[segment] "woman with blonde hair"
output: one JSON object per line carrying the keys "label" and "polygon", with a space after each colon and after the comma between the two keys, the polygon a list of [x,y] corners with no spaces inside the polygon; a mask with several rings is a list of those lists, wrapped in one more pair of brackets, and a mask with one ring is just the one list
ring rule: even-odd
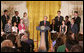
{"label": "woman with blonde hair", "polygon": [[23,23],[25,24],[26,30],[28,30],[29,22],[27,15],[26,11],[25,13],[24,11],[23,18]]}

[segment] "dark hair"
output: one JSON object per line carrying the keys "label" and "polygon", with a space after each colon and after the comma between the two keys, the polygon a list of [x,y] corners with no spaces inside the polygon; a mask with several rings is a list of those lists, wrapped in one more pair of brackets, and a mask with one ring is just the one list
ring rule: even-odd
{"label": "dark hair", "polygon": [[72,19],[75,23],[75,18],[73,18]]}
{"label": "dark hair", "polygon": [[13,43],[14,45],[16,38],[16,36],[15,35],[11,33],[12,34],[8,34],[7,39],[11,40]]}
{"label": "dark hair", "polygon": [[1,50],[1,52],[17,52],[17,50],[13,48],[9,47],[2,47]]}
{"label": "dark hair", "polygon": [[18,11],[15,11],[16,14]]}
{"label": "dark hair", "polygon": [[30,52],[30,48],[29,44],[23,41],[21,42],[22,48],[22,52]]}
{"label": "dark hair", "polygon": [[69,19],[69,16],[64,17],[67,18]]}
{"label": "dark hair", "polygon": [[70,51],[71,52],[83,52],[83,48],[78,44],[77,45],[73,45]]}
{"label": "dark hair", "polygon": [[61,11],[57,11],[57,13],[60,12],[61,14]]}
{"label": "dark hair", "polygon": [[9,10],[4,10],[4,12],[7,12]]}
{"label": "dark hair", "polygon": [[15,23],[18,24],[15,22],[14,22],[13,25],[14,26],[14,23]]}
{"label": "dark hair", "polygon": [[78,11],[75,11],[73,12],[78,14]]}

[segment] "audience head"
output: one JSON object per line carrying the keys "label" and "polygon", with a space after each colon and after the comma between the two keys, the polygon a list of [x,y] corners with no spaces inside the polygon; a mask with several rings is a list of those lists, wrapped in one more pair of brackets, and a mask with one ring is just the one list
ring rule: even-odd
{"label": "audience head", "polygon": [[47,18],[49,17],[45,16],[44,17],[44,21],[47,21]]}
{"label": "audience head", "polygon": [[27,15],[26,11],[25,13],[24,11],[23,17],[26,17]]}
{"label": "audience head", "polygon": [[4,14],[7,15],[8,11],[9,10],[4,10]]}
{"label": "audience head", "polygon": [[71,52],[83,52],[83,48],[78,44],[74,45],[73,45],[70,51]]}
{"label": "audience head", "polygon": [[21,41],[24,41],[28,40],[28,36],[26,35],[24,35],[21,37]]}
{"label": "audience head", "polygon": [[66,15],[65,20],[68,20],[69,18],[69,16],[67,16]]}
{"label": "audience head", "polygon": [[13,47],[13,44],[11,40],[4,40],[3,42],[2,40],[1,47],[1,48],[4,47]]}
{"label": "audience head", "polygon": [[78,16],[78,11],[74,11],[74,16]]}
{"label": "audience head", "polygon": [[15,15],[18,16],[19,12],[17,11],[15,11]]}
{"label": "audience head", "polygon": [[61,14],[61,11],[57,11],[57,13],[60,17]]}
{"label": "audience head", "polygon": [[12,41],[13,43],[14,44],[16,40],[16,38],[15,34],[11,34],[13,33],[9,34],[8,33],[7,39]]}
{"label": "audience head", "polygon": [[72,24],[76,21],[75,20],[73,17],[71,20],[71,24]]}

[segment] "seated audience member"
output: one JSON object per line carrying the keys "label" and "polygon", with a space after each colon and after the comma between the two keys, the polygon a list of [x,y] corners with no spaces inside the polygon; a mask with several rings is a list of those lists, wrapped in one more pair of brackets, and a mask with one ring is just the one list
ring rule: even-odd
{"label": "seated audience member", "polygon": [[9,47],[2,47],[1,50],[1,52],[17,52],[17,50],[13,48]]}
{"label": "seated audience member", "polygon": [[78,11],[74,11],[74,14],[75,24],[77,24],[78,28],[78,33],[80,31],[80,27],[81,19],[78,15]]}
{"label": "seated audience member", "polygon": [[18,16],[19,12],[17,11],[15,11],[15,16],[12,17],[12,23],[13,25],[15,21],[16,23],[16,25],[18,28],[18,24],[20,23],[20,17]]}
{"label": "seated audience member", "polygon": [[8,10],[4,10],[4,15],[1,16],[1,20],[3,25],[2,28],[4,33],[5,31],[4,32],[5,24],[7,24],[7,22],[10,18],[8,15]]}
{"label": "seated audience member", "polygon": [[70,52],[83,52],[83,49],[80,45],[76,44],[77,45],[73,45],[71,48]]}
{"label": "seated audience member", "polygon": [[18,30],[18,29],[16,25],[16,22],[14,22],[14,25],[12,27],[12,32],[16,32],[17,34]]}
{"label": "seated audience member", "polygon": [[65,25],[65,21],[63,19],[62,24],[60,27],[60,33],[66,34],[67,30],[67,26]]}
{"label": "seated audience member", "polygon": [[[34,49],[34,43],[33,40],[29,38],[29,32],[25,31],[23,36],[21,37],[21,43],[22,43],[22,45],[23,45],[23,43],[29,45],[28,47],[29,48],[28,53],[30,51],[30,52],[35,52],[33,50]],[[25,46],[25,47],[27,47]],[[22,46],[23,47],[23,46]],[[26,49],[26,48],[25,49]]]}
{"label": "seated audience member", "polygon": [[55,22],[57,27],[57,32],[59,32],[60,25],[62,24],[62,20],[64,20],[63,16],[61,16],[61,11],[57,11],[57,15],[58,14],[55,18]]}
{"label": "seated audience member", "polygon": [[24,33],[25,29],[25,26],[22,19],[21,18],[19,25],[18,23],[19,34],[22,33]]}
{"label": "seated audience member", "polygon": [[15,46],[16,36],[15,35],[11,33],[12,34],[8,34],[7,39],[12,41]]}
{"label": "seated audience member", "polygon": [[1,42],[5,40],[6,40],[6,36],[8,36],[3,32],[1,32]]}
{"label": "seated audience member", "polygon": [[66,16],[65,19],[65,25],[67,25],[67,34],[69,30],[70,29],[68,29],[70,25],[69,16]]}
{"label": "seated audience member", "polygon": [[10,18],[5,26],[5,30],[4,28],[5,33],[9,34],[10,33],[12,32],[12,28],[11,21]]}
{"label": "seated audience member", "polygon": [[75,19],[73,17],[71,20],[70,28],[69,26],[69,31],[72,31],[72,33],[77,34],[78,30],[78,28],[77,24],[73,23],[75,22]]}
{"label": "seated audience member", "polygon": [[69,32],[67,37],[66,38],[66,47],[68,50],[69,52],[70,50],[72,46],[72,45],[79,44],[77,40],[75,38],[75,34],[74,34],[71,32]]}
{"label": "seated audience member", "polygon": [[1,47],[1,48],[4,47],[9,47],[13,48],[13,44],[11,40],[4,40],[3,42],[2,40]]}

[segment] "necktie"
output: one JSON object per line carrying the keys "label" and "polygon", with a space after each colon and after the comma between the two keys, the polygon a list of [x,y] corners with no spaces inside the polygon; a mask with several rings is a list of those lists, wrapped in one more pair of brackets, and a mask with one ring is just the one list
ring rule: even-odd
{"label": "necktie", "polygon": [[73,26],[73,24],[71,24],[71,29]]}

